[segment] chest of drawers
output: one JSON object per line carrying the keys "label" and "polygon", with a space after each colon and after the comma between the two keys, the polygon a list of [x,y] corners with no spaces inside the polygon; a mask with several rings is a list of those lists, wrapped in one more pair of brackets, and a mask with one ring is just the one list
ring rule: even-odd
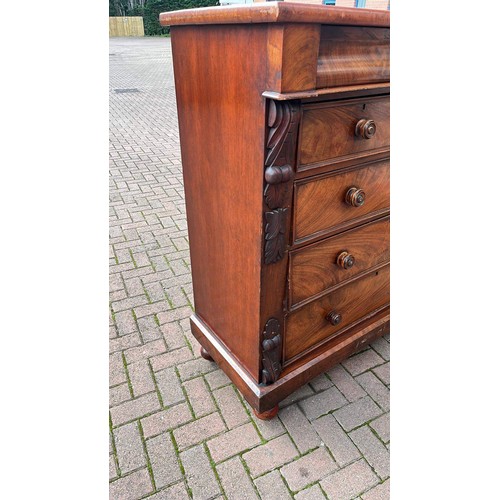
{"label": "chest of drawers", "polygon": [[279,402],[299,387],[387,331],[389,323],[389,12],[277,2],[240,7],[217,7],[160,14],[161,25],[171,25],[173,57],[195,306],[191,321],[192,331],[202,346],[202,356],[216,361],[240,390],[259,418],[270,418],[277,413]]}

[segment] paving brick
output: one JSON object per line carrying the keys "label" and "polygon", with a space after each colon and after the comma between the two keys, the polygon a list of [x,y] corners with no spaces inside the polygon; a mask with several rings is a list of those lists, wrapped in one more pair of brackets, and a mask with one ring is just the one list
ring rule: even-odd
{"label": "paving brick", "polygon": [[359,383],[376,403],[385,411],[388,411],[390,408],[390,396],[389,389],[371,372],[367,372],[355,378]]}
{"label": "paving brick", "polygon": [[389,477],[390,467],[390,463],[389,452],[382,442],[377,438],[368,426],[364,426],[353,431],[349,434],[351,438],[360,450],[367,461],[375,471],[383,480]]}
{"label": "paving brick", "polygon": [[312,452],[281,468],[281,473],[292,491],[297,491],[312,483],[317,481],[336,470],[338,467],[324,447],[320,447]]}
{"label": "paving brick", "polygon": [[112,407],[121,404],[122,402],[130,400],[133,397],[130,393],[129,387],[127,383],[126,383],[113,387],[109,389],[109,406]]}
{"label": "paving brick", "polygon": [[122,290],[124,287],[123,278],[119,275],[111,275],[109,278],[109,290],[111,291],[115,291]]}
{"label": "paving brick", "polygon": [[337,388],[338,388],[350,403],[366,395],[365,391],[351,375],[339,364],[327,372],[328,375]]}
{"label": "paving brick", "polygon": [[244,468],[239,457],[235,457],[217,466],[217,471],[223,488],[228,499],[251,500],[258,500],[258,497]]}
{"label": "paving brick", "polygon": [[372,420],[382,414],[382,410],[377,406],[369,396],[365,396],[365,397],[350,404],[334,412],[333,414],[337,420],[342,426],[348,432],[356,427],[360,426],[369,421]]}
{"label": "paving brick", "polygon": [[173,367],[156,372],[154,375],[161,395],[164,406],[168,406],[185,401],[185,396],[179,379]]}
{"label": "paving brick", "polygon": [[387,361],[390,359],[390,345],[388,341],[383,337],[380,337],[380,338],[371,343],[370,346],[373,349],[383,358]]}
{"label": "paving brick", "polygon": [[347,369],[352,376],[358,375],[380,364],[384,363],[384,359],[378,355],[375,351],[371,349],[367,349],[367,350],[353,356],[343,362],[343,366]]}
{"label": "paving brick", "polygon": [[[147,297],[144,294],[126,298],[125,299],[113,302],[112,305],[113,311],[117,314],[122,311],[129,310],[142,306],[148,303]],[[123,270],[133,268],[133,263],[129,263],[119,266],[114,266],[113,269],[114,272],[119,272]]]}
{"label": "paving brick", "polygon": [[152,469],[156,488],[161,488],[182,479],[182,474],[172,441],[168,434],[162,434],[146,441],[146,446]]}
{"label": "paving brick", "polygon": [[[276,418],[269,420],[262,420],[252,415],[252,421],[254,422],[263,438],[268,441],[277,437],[285,433],[286,429],[278,418]],[[246,403],[247,408],[251,408]]]}
{"label": "paving brick", "polygon": [[231,381],[227,375],[220,369],[219,369],[205,375],[205,379],[212,390],[218,389],[227,385],[231,383]]}
{"label": "paving brick", "polygon": [[330,476],[320,481],[321,486],[326,493],[328,497],[337,500],[349,500],[355,497],[377,484],[379,480],[364,460],[360,460],[339,470]]}
{"label": "paving brick", "polygon": [[185,472],[187,482],[191,490],[193,500],[205,500],[213,498],[218,494],[221,493],[219,485],[210,464],[209,459],[202,444],[181,453],[180,456]]}
{"label": "paving brick", "polygon": [[262,442],[252,423],[248,423],[234,429],[210,440],[207,444],[213,459],[216,463],[254,447]]}
{"label": "paving brick", "polygon": [[178,366],[179,373],[182,381],[196,377],[210,372],[219,369],[215,362],[211,362],[202,358],[199,358],[194,360],[184,363]]}
{"label": "paving brick", "polygon": [[134,307],[135,316],[139,319],[148,316],[156,314],[168,310],[170,306],[167,300],[162,300],[157,302],[151,303],[147,303]]}
{"label": "paving brick", "polygon": [[216,410],[216,408],[203,377],[198,377],[198,378],[187,381],[183,384],[187,394],[190,403],[197,418],[209,414]]}
{"label": "paving brick", "polygon": [[147,500],[190,500],[190,497],[186,489],[184,482],[180,482],[156,493],[147,497]]}
{"label": "paving brick", "polygon": [[361,454],[346,433],[337,422],[332,415],[326,415],[314,421],[313,420],[313,425],[324,443],[330,450],[337,464],[341,467],[361,457]]}
{"label": "paving brick", "polygon": [[[167,311],[163,311],[157,314],[160,324],[168,323],[184,319],[190,317],[192,313],[192,309],[188,306],[187,306]],[[188,270],[184,266],[185,273],[188,274]],[[175,280],[169,280],[172,285]],[[190,279],[187,274],[186,279]]]}
{"label": "paving brick", "polygon": [[304,412],[307,418],[311,420],[328,413],[347,404],[348,402],[336,387],[331,387],[331,388],[321,393],[312,396],[304,400],[300,401],[299,405]]}
{"label": "paving brick", "polygon": [[128,349],[133,347],[140,346],[142,343],[138,333],[133,333],[128,335],[127,335],[110,339],[109,344],[109,352],[111,353]]}
{"label": "paving brick", "polygon": [[390,440],[390,414],[386,413],[369,423],[370,426],[377,434],[384,443],[388,443]]}
{"label": "paving brick", "polygon": [[121,352],[117,352],[109,356],[109,385],[112,386],[124,383],[128,380],[127,379],[126,374]]}
{"label": "paving brick", "polygon": [[109,490],[109,500],[136,500],[153,491],[153,487],[147,469],[142,469],[132,473],[129,475],[120,478],[110,483]]}
{"label": "paving brick", "polygon": [[187,403],[183,403],[142,418],[141,421],[145,438],[151,437],[172,429],[191,421],[193,419]]}
{"label": "paving brick", "polygon": [[313,389],[308,385],[304,385],[285,398],[284,400],[279,403],[280,408],[283,408],[291,404],[295,403],[312,395],[314,395]]}
{"label": "paving brick", "polygon": [[186,347],[172,351],[167,352],[151,358],[151,364],[154,371],[162,370],[168,367],[175,366],[182,362],[192,358],[191,351]]}
{"label": "paving brick", "polygon": [[170,350],[182,347],[186,345],[186,343],[182,329],[178,323],[174,322],[175,323],[167,323],[160,326],[159,328],[169,349]]}
{"label": "paving brick", "polygon": [[293,443],[288,435],[283,435],[264,444],[242,455],[248,467],[252,476],[255,477],[283,465],[297,457],[299,455]]}
{"label": "paving brick", "polygon": [[292,497],[281,476],[278,470],[273,470],[273,471],[257,478],[254,481],[262,500],[290,500]]}
{"label": "paving brick", "polygon": [[377,367],[372,370],[383,383],[387,385],[390,384],[390,363],[386,363],[382,365]]}
{"label": "paving brick", "polygon": [[303,490],[296,494],[294,497],[297,500],[324,500],[326,498],[318,484],[316,484],[311,487]]}
{"label": "paving brick", "polygon": [[147,360],[140,360],[140,361],[130,364],[127,367],[130,380],[135,397],[154,391],[155,391],[155,387],[154,383]]}
{"label": "paving brick", "polygon": [[174,436],[180,450],[182,450],[192,445],[208,439],[226,430],[226,428],[219,414],[217,412],[185,425],[179,428],[174,431]]}
{"label": "paving brick", "polygon": [[309,421],[300,410],[296,404],[293,404],[279,411],[279,418],[285,426],[288,432],[301,454],[319,446],[321,442],[320,438]]}
{"label": "paving brick", "polygon": [[109,480],[111,480],[117,477],[117,472],[115,458],[113,454],[110,454],[109,457]]}
{"label": "paving brick", "polygon": [[121,425],[126,422],[140,418],[142,416],[160,409],[160,404],[156,393],[150,393],[133,400],[128,401],[110,409],[113,426]]}
{"label": "paving brick", "polygon": [[242,403],[232,385],[231,386],[227,386],[213,392],[215,399],[228,428],[230,429],[249,421],[249,417],[244,405]]}
{"label": "paving brick", "polygon": [[159,339],[163,337],[163,335],[155,321],[154,316],[147,316],[142,318],[138,318],[137,322],[139,330],[144,340],[144,342],[148,342]]}
{"label": "paving brick", "polygon": [[390,478],[386,481],[376,486],[372,489],[362,495],[363,500],[390,500]]}
{"label": "paving brick", "polygon": [[125,474],[146,465],[146,458],[144,454],[142,441],[137,423],[134,422],[117,428],[113,431],[115,439],[116,450],[117,454],[118,464],[122,474]]}
{"label": "paving brick", "polygon": [[150,342],[140,346],[128,349],[124,352],[127,363],[130,364],[137,361],[147,359],[159,354],[163,353],[167,350],[165,344],[163,340],[155,340],[157,341]]}
{"label": "paving brick", "polygon": [[327,389],[332,386],[332,383],[330,379],[325,376],[325,374],[320,374],[310,381],[309,384],[313,389],[316,392],[321,392]]}
{"label": "paving brick", "polygon": [[[112,341],[118,337],[118,335],[116,327],[114,325],[110,325],[109,328],[109,333],[110,345],[111,347],[111,341]],[[121,350],[119,349],[111,349],[110,347],[109,351],[111,353],[117,350]]]}
{"label": "paving brick", "polygon": [[144,288],[141,281],[139,277],[132,277],[134,278],[130,278],[124,279],[125,287],[129,296],[131,297],[144,294]]}

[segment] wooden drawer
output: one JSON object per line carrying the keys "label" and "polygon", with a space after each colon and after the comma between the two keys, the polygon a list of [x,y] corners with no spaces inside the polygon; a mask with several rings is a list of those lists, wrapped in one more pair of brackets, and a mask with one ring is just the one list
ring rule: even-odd
{"label": "wooden drawer", "polygon": [[388,82],[390,78],[390,29],[378,27],[330,26],[321,26],[321,32],[318,57],[316,87],[319,88],[380,82]]}
{"label": "wooden drawer", "polygon": [[[365,222],[371,217],[388,211],[390,203],[389,182],[389,160],[384,160],[346,171],[335,172],[302,180],[296,182],[294,196],[294,240],[296,244],[317,237],[325,235],[334,230],[346,229],[357,223]],[[359,203],[364,202],[359,206],[354,206],[346,201],[348,194],[361,195],[354,200],[350,197],[350,202]]]}
{"label": "wooden drawer", "polygon": [[[388,150],[390,143],[389,96],[379,97],[308,105],[304,107],[300,133],[298,171],[329,163],[333,163],[358,157],[365,157],[370,154],[378,153]],[[370,120],[374,122],[375,132],[371,137],[373,130]]]}
{"label": "wooden drawer", "polygon": [[[286,318],[284,354],[287,362],[324,341],[342,333],[349,327],[377,312],[389,304],[389,265],[364,276],[303,307],[292,313]],[[340,322],[334,325],[327,319],[328,314],[340,315]]]}
{"label": "wooden drawer", "polygon": [[389,261],[389,216],[308,246],[302,249],[290,252],[289,291],[289,303],[292,307],[321,293],[359,274]]}

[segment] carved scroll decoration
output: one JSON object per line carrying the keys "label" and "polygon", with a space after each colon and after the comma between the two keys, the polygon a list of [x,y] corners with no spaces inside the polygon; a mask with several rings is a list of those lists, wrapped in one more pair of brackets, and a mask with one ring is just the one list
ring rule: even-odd
{"label": "carved scroll decoration", "polygon": [[270,318],[266,323],[262,338],[262,363],[263,367],[262,372],[262,383],[265,385],[276,382],[282,370],[281,361],[281,349],[282,343],[281,338],[279,321],[275,318]]}
{"label": "carved scroll decoration", "polygon": [[284,257],[286,244],[285,237],[287,208],[279,208],[265,213],[265,219],[266,223],[265,230],[265,239],[264,258],[265,264],[271,264],[280,260]]}
{"label": "carved scroll decoration", "polygon": [[266,186],[264,191],[264,195],[267,206],[271,209],[277,208],[283,204],[286,197],[290,182],[293,178],[293,169],[291,165],[294,153],[295,139],[295,134],[298,123],[298,107],[287,101],[279,101],[269,100],[268,121],[269,130],[266,145],[265,174]]}

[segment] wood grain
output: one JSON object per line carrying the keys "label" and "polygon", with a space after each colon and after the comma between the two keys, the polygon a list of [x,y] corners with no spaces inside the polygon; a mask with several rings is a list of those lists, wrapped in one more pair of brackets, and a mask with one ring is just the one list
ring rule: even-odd
{"label": "wood grain", "polygon": [[[265,103],[259,90],[264,84],[266,67],[261,64],[261,55],[266,53],[266,25],[253,26],[230,26],[172,27],[172,43],[181,148],[196,313],[213,328],[255,379],[259,378],[260,355],[258,345],[260,334],[260,292],[261,244],[263,236],[262,209],[264,150]],[[254,48],[250,53],[246,50],[250,45]],[[222,58],[221,47],[226,47]]]}
{"label": "wood grain", "polygon": [[[389,208],[390,199],[389,184],[389,160],[372,163],[346,171],[336,171],[332,173],[302,180],[296,182],[295,199],[295,206],[294,241],[298,243],[305,238],[313,236],[317,233],[325,233],[334,229],[336,225],[357,220],[374,212]],[[366,194],[365,203],[359,207],[350,206],[345,201],[345,195],[352,186],[362,188]]]}
{"label": "wood grain", "polygon": [[[312,298],[374,267],[389,261],[389,217],[381,219],[308,246],[290,253],[289,290],[289,297],[290,307]],[[349,269],[341,268],[336,261],[337,256],[346,249],[355,258],[355,264]]]}
{"label": "wood grain", "polygon": [[[378,270],[338,289],[330,294],[303,307],[287,316],[284,341],[284,356],[287,361],[297,356],[319,342],[338,333],[369,314],[389,304],[389,265]],[[341,322],[335,326],[328,321],[325,316],[334,311],[342,316]]]}
{"label": "wood grain", "polygon": [[388,82],[390,78],[390,30],[385,28],[331,26],[323,26],[321,30],[321,38],[319,50],[316,87],[320,88],[369,83]]}
{"label": "wood grain", "polygon": [[[337,161],[343,157],[354,156],[388,147],[390,143],[389,100],[388,96],[369,98],[329,103],[313,104],[304,107],[301,127],[299,147],[299,169],[315,163],[337,159]],[[363,118],[372,119],[376,124],[377,129],[373,138],[367,139],[355,136],[356,124]]]}
{"label": "wood grain", "polygon": [[239,5],[211,7],[196,9],[190,9],[161,13],[159,18],[161,26],[186,25],[264,23],[313,23],[358,26],[372,26],[389,27],[390,19],[390,12],[381,10],[359,9],[337,7],[333,8],[320,5],[315,5],[279,2],[267,2],[265,3],[256,3],[252,5]]}

